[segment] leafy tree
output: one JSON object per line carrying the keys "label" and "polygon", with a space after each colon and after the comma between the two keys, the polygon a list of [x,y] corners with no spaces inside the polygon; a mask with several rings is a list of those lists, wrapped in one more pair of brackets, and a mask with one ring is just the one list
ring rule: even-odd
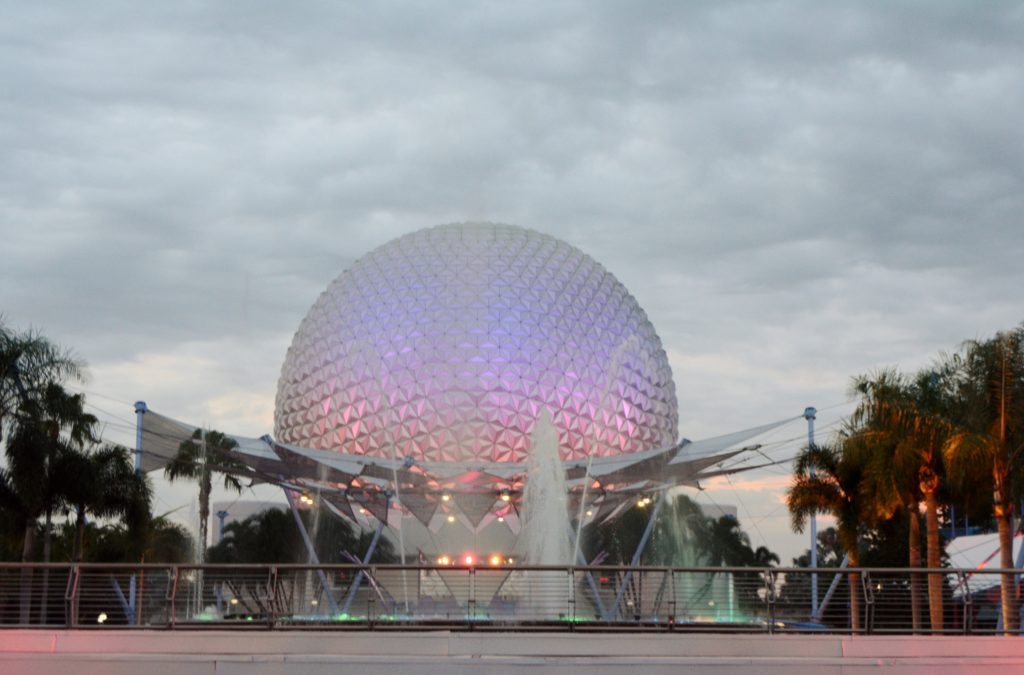
{"label": "leafy tree", "polygon": [[144,544],[141,558],[142,562],[163,563],[183,563],[191,561],[191,554],[194,549],[192,538],[187,529],[179,524],[170,521],[165,517],[161,516],[153,519],[148,523],[145,531]]}
{"label": "leafy tree", "polygon": [[[812,579],[810,574],[786,574],[780,589],[776,603],[776,616],[795,621],[804,621],[809,613],[812,588]],[[817,566],[821,568],[838,568],[842,563],[845,553],[834,527],[829,527],[818,531],[816,540],[817,554]],[[834,597],[832,601],[821,609],[820,621],[829,625],[845,625],[849,619],[846,607],[848,600],[843,589],[838,589],[839,597]],[[805,568],[810,567],[810,549],[792,560],[793,567]],[[819,582],[829,583],[827,575],[819,575]],[[819,602],[824,599],[819,594]]]}
{"label": "leafy tree", "polygon": [[199,515],[200,519],[199,548],[200,564],[205,560],[208,539],[209,503],[212,488],[212,477],[215,472],[222,475],[224,487],[240,493],[243,486],[235,475],[246,473],[246,467],[229,453],[238,445],[234,440],[218,431],[205,432],[201,429],[196,429],[190,439],[181,443],[177,453],[166,466],[164,472],[168,480],[172,482],[181,479],[197,480],[199,484]]}
{"label": "leafy tree", "polygon": [[[908,519],[908,566],[921,567],[920,505],[925,504],[927,567],[936,569],[942,564],[939,531],[939,496],[945,472],[941,452],[954,430],[948,419],[948,399],[942,385],[946,369],[937,370],[923,371],[912,379],[892,370],[885,370],[873,376],[861,376],[855,379],[853,389],[859,400],[857,408],[851,417],[843,452],[860,454],[859,461],[867,465],[866,477],[878,510],[888,516],[901,509]],[[927,581],[931,627],[937,630],[943,628],[943,575],[929,574]],[[915,631],[921,629],[919,575],[911,575],[912,626]]]}
{"label": "leafy tree", "polygon": [[22,407],[30,404],[48,384],[84,379],[84,363],[68,351],[59,347],[37,332],[31,331],[19,333],[5,325],[4,317],[0,314],[0,439],[7,435],[18,422],[19,414],[24,412]]}
{"label": "leafy tree", "polygon": [[[818,532],[816,545],[817,549],[817,561],[819,567],[839,567],[845,555],[845,551],[839,541],[835,527],[829,527]],[[808,550],[793,560],[793,566],[798,567],[810,567],[810,551]]]}
{"label": "leafy tree", "polygon": [[210,562],[224,564],[268,563],[298,563],[304,561],[304,545],[291,514],[283,510],[274,508],[262,511],[241,521],[227,523],[224,528],[224,536],[217,545],[210,547],[208,557]]}
{"label": "leafy tree", "polygon": [[[34,559],[38,517],[45,514],[44,541],[44,561],[50,558],[53,510],[59,505],[65,486],[57,482],[53,468],[58,456],[82,447],[84,443],[92,441],[97,418],[83,411],[84,397],[67,393],[61,384],[66,377],[82,377],[82,364],[67,352],[61,350],[40,335],[31,332],[20,334],[6,327],[0,318],[0,433],[5,443],[6,469],[0,478],[0,502],[23,527],[22,562],[30,562]],[[24,568],[21,574],[20,622],[29,621],[32,592],[32,569]],[[49,572],[43,571],[42,594],[46,598]]]}
{"label": "leafy tree", "polygon": [[[242,520],[225,525],[223,540],[209,550],[210,562],[226,564],[306,563],[307,551],[291,513],[281,509],[271,508]],[[350,563],[344,552],[360,555],[368,548],[372,533],[359,531],[347,521],[337,517],[320,517],[317,529],[311,527],[312,518],[309,512],[302,512],[302,518],[313,539],[318,558],[322,564]],[[388,540],[380,539],[374,557],[375,562],[397,562],[397,556]]]}
{"label": "leafy tree", "polygon": [[[838,539],[846,553],[850,568],[856,569],[860,563],[858,538],[862,525],[877,520],[871,500],[863,494],[866,467],[851,456],[845,455],[839,446],[811,445],[800,452],[795,460],[793,482],[786,495],[794,530],[801,533],[809,517],[817,513],[827,513],[835,517]],[[850,596],[850,623],[854,631],[860,630],[860,603],[859,598],[860,574],[854,571],[849,574]]]}
{"label": "leafy tree", "polygon": [[142,540],[150,518],[151,487],[146,477],[135,472],[130,451],[122,446],[111,444],[104,444],[88,452],[64,452],[56,462],[55,472],[62,487],[64,500],[76,515],[76,532],[72,556],[74,562],[82,561],[83,555],[84,535],[87,515],[100,518],[122,518],[136,540]]}
{"label": "leafy tree", "polygon": [[[1000,544],[1000,567],[1014,568],[1012,549],[1014,504],[1021,495],[1024,472],[1024,326],[995,336],[988,340],[967,342],[956,359],[957,373],[954,389],[958,427],[946,447],[945,458],[954,476],[966,486],[990,485]],[[1017,633],[1019,628],[1018,597],[1016,574],[1001,577],[1001,599],[1003,627],[1007,634]]]}
{"label": "leafy tree", "polygon": [[[767,566],[778,563],[778,557],[765,547],[752,548],[748,537],[734,516],[726,515],[716,518],[708,517],[697,503],[685,495],[680,495],[662,508],[647,545],[639,560],[641,565],[682,566]],[[650,518],[650,507],[633,506],[612,522],[600,525],[589,525],[584,531],[584,549],[589,559],[604,551],[608,564],[629,564]]]}
{"label": "leafy tree", "polygon": [[68,490],[72,489],[74,477],[57,471],[61,458],[79,450],[87,443],[95,441],[93,434],[97,421],[94,415],[84,412],[84,396],[80,394],[70,395],[61,385],[51,382],[34,394],[19,408],[17,418],[6,441],[7,474],[6,482],[10,503],[15,504],[25,528],[22,557],[23,563],[34,560],[36,519],[45,514],[46,524],[44,531],[44,562],[49,560],[49,533],[53,510],[59,506]]}

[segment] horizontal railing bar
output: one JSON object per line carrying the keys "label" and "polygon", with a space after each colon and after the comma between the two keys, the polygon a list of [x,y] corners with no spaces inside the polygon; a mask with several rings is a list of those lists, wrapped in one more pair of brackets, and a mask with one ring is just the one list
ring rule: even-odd
{"label": "horizontal railing bar", "polygon": [[[995,621],[1000,582],[1020,579],[1020,569],[906,568],[882,567],[847,568],[753,567],[485,564],[472,565],[402,564],[336,564],[0,563],[0,628],[72,626],[96,631],[107,628],[197,630],[208,628],[247,630],[424,630],[441,627],[452,630],[578,630],[800,633],[968,634],[991,635],[1003,632]],[[840,581],[826,613],[810,617],[810,578],[815,574]],[[929,576],[942,578],[944,622],[932,630],[924,583]],[[856,599],[860,600],[860,623],[852,624]],[[911,598],[915,598],[921,610],[911,617]],[[350,598],[342,609],[338,598]]]}
{"label": "horizontal railing bar", "polygon": [[710,574],[725,573],[824,574],[853,574],[867,572],[874,574],[965,574],[969,576],[1004,574],[1024,574],[1024,568],[963,568],[945,567],[937,568],[879,567],[755,567],[733,566],[711,567],[682,567],[611,565],[541,565],[507,564],[496,566],[481,564],[474,565],[400,564],[324,564],[318,565],[283,563],[252,564],[130,563],[16,563],[0,562],[0,572],[7,570],[68,570],[77,567],[83,571],[101,571],[122,570],[126,571],[197,570],[265,571],[272,567],[282,571],[322,570],[327,571],[365,570],[372,567],[380,571],[455,570],[475,569],[479,570],[532,571],[621,572],[641,570],[647,573],[701,573]]}

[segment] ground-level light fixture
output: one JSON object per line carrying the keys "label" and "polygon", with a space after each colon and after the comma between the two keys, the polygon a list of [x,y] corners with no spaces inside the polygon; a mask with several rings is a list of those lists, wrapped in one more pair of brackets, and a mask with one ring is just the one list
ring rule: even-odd
{"label": "ground-level light fixture", "polygon": [[454,515],[448,515],[447,518],[447,522],[452,523],[454,523],[456,519]]}

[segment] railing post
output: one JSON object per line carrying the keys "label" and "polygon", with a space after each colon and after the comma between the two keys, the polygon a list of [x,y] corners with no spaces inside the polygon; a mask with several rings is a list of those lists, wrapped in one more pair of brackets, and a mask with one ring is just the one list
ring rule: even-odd
{"label": "railing post", "polygon": [[961,568],[957,573],[959,580],[959,585],[962,590],[963,620],[963,633],[969,636],[972,632],[973,617],[972,596],[968,585],[969,581],[964,572]]}
{"label": "railing post", "polygon": [[268,627],[272,629],[276,627],[278,614],[278,595],[279,579],[278,568],[275,566],[271,566],[268,572],[268,600],[267,604],[268,610]]}
{"label": "railing post", "polygon": [[77,601],[79,585],[79,576],[80,572],[79,565],[75,564],[70,568],[65,595],[65,620],[68,628],[74,628],[77,624]]}
{"label": "railing post", "polygon": [[869,570],[864,570],[861,575],[862,592],[864,597],[864,630],[865,634],[870,634],[873,632],[874,610],[875,606],[874,599],[874,595]]}
{"label": "railing post", "polygon": [[575,580],[575,572],[574,567],[570,566],[567,570],[568,574],[567,582],[569,586],[569,592],[567,602],[567,616],[569,620],[569,626],[570,630],[574,630],[576,617]]}
{"label": "railing post", "polygon": [[[375,604],[375,593],[367,593],[367,615],[368,627],[372,630],[374,626],[374,614],[373,607]],[[375,566],[370,567],[368,574],[372,577],[376,579]]]}
{"label": "railing post", "polygon": [[475,619],[476,611],[475,581],[476,567],[472,566],[468,568],[468,583],[469,589],[467,605],[468,628],[472,631],[474,626],[473,621]]}
{"label": "railing post", "polygon": [[668,571],[669,577],[669,591],[670,593],[668,606],[669,614],[668,627],[670,632],[674,629],[676,621],[676,607],[677,603],[676,596],[676,571],[670,568]]}
{"label": "railing post", "polygon": [[769,569],[763,573],[765,592],[766,618],[767,629],[769,634],[773,634],[775,629],[775,602],[776,598],[775,587],[775,573]]}
{"label": "railing post", "polygon": [[169,627],[173,630],[176,625],[176,605],[178,585],[179,583],[180,570],[176,565],[171,568],[172,578],[168,592],[169,598],[169,609],[170,613],[169,620]]}

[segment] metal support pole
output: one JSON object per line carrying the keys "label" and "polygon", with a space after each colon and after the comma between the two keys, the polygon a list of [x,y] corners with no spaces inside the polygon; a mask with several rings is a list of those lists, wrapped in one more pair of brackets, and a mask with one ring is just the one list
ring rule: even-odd
{"label": "metal support pole", "polygon": [[299,514],[297,509],[292,491],[282,488],[296,524],[305,545],[311,562],[317,566],[317,575],[331,610],[332,614],[338,614],[338,606],[334,598],[323,570],[319,567],[320,563],[311,539]]}
{"label": "metal support pole", "polygon": [[220,510],[215,514],[219,521],[218,528],[218,543],[222,542],[224,535],[224,530],[225,520],[229,513],[228,511],[224,510]]}
{"label": "metal support pole", "polygon": [[[818,567],[817,544],[817,526],[816,513],[812,513],[810,520],[810,565],[813,569]],[[814,433],[814,424],[816,417],[816,409],[812,407],[806,407],[803,415],[808,424],[808,448],[813,448],[815,444]],[[818,615],[818,574],[814,571],[811,576],[811,616],[814,617]],[[814,468],[812,463],[809,473],[812,479],[815,475]]]}
{"label": "metal support pole", "polygon": [[127,600],[116,578],[112,574],[110,577],[111,586],[113,590],[127,622],[132,626],[134,623],[134,611],[128,599]]}
{"label": "metal support pole", "polygon": [[[136,445],[134,455],[134,469],[137,476],[142,474],[143,416],[147,411],[147,404],[143,401],[137,401],[135,404],[135,409],[137,421],[136,436]],[[130,625],[136,625],[136,614],[135,609],[137,601],[136,594],[136,575],[132,574],[129,581],[129,592],[128,607],[130,611],[129,622]]]}
{"label": "metal support pole", "polygon": [[[364,576],[363,570],[359,570],[354,579],[343,608],[343,613],[348,615],[352,603],[361,584]],[[368,548],[367,552],[362,561],[364,565],[368,564],[374,553],[385,525],[387,521],[380,521]],[[385,505],[385,514],[388,513],[390,499],[390,495]]]}
{"label": "metal support pole", "polygon": [[[817,614],[812,615],[812,620],[821,622],[821,618],[840,582],[843,575],[839,573],[836,573],[822,601],[817,609]],[[844,556],[839,569],[844,569],[848,567],[849,560],[848,556]]]}
{"label": "metal support pole", "polygon": [[142,456],[143,434],[143,415],[148,411],[147,404],[143,401],[137,401],[135,404],[135,409],[137,421],[135,456],[135,471],[138,475],[142,470]]}
{"label": "metal support pole", "polygon": [[[662,492],[659,496],[637,548],[630,563],[630,568],[635,568],[638,564],[643,551],[647,544],[660,511],[662,505],[665,500],[665,492]],[[623,595],[632,575],[632,569],[629,569],[624,576],[612,607],[605,617],[606,620],[611,620],[618,614]]]}

